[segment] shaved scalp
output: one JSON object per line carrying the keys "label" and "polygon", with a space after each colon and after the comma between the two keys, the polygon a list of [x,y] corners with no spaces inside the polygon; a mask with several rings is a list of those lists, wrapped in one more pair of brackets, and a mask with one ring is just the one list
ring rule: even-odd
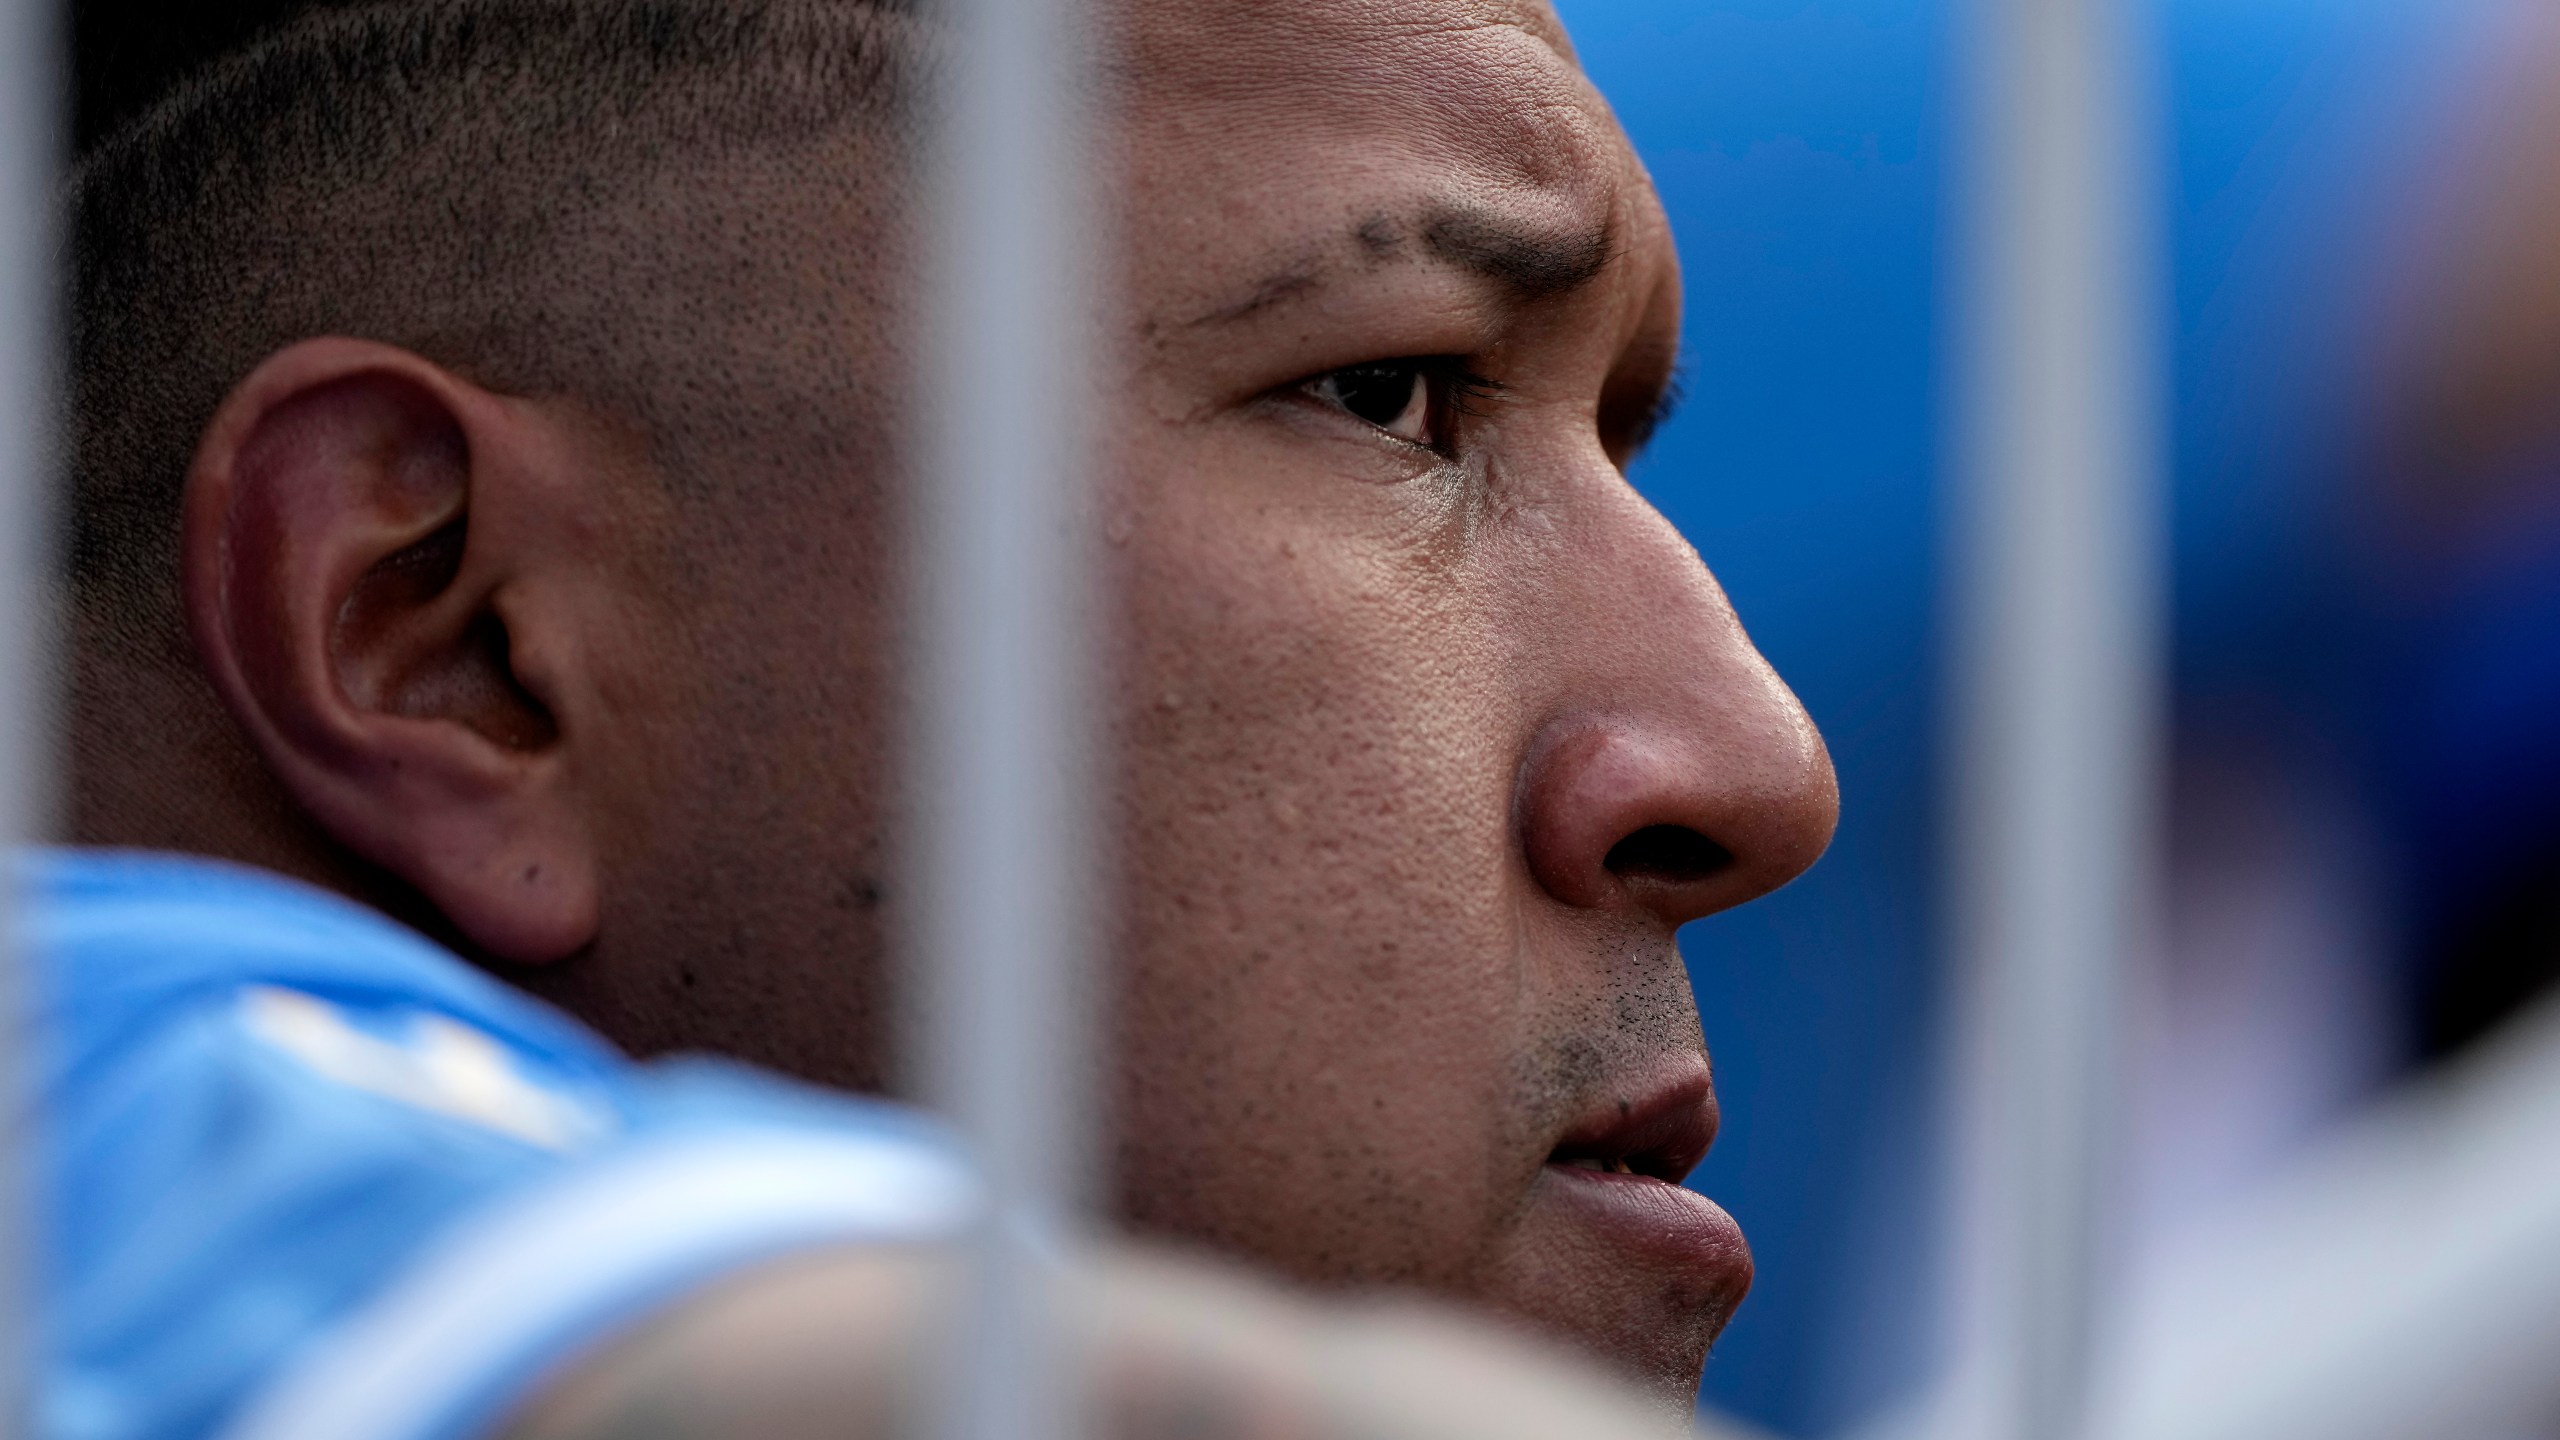
{"label": "shaved scalp", "polygon": [[674,491],[704,495],[739,477],[709,475],[794,447],[805,472],[809,445],[871,455],[859,430],[883,408],[846,353],[882,354],[885,309],[903,289],[905,178],[916,149],[914,92],[922,22],[891,0],[409,0],[309,15],[202,75],[102,141],[77,169],[70,192],[72,593],[84,638],[136,655],[166,651],[175,629],[177,504],[195,441],[228,389],[274,350],[312,335],[345,334],[402,346],[504,394],[568,396],[633,423]]}

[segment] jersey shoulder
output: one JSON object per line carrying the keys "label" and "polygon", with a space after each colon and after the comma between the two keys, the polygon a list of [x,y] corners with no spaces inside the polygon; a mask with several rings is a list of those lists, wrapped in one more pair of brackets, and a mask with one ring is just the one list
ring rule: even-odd
{"label": "jersey shoulder", "polygon": [[[191,859],[139,853],[51,851],[23,861],[19,923],[33,973],[43,1166],[44,1435],[98,1440],[227,1433],[459,1434],[553,1356],[732,1265],[794,1245],[937,1234],[962,1221],[974,1195],[966,1170],[930,1126],[904,1113],[714,1063],[637,1066],[574,1021],[365,908],[275,876]],[[474,1283],[504,1287],[504,1304],[465,1294]]]}

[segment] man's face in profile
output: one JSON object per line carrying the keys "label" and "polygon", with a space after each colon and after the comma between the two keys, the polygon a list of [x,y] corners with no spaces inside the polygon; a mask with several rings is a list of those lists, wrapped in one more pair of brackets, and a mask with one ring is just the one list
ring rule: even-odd
{"label": "man's face in profile", "polygon": [[1627,487],[1621,472],[1665,398],[1677,346],[1677,266],[1652,188],[1543,9],[1488,2],[1138,5],[1124,43],[1133,77],[1123,244],[1129,366],[1105,521],[1127,600],[1122,712],[1128,981],[1121,1011],[1120,1195],[1140,1223],[1241,1248],[1310,1278],[1403,1281],[1480,1297],[1576,1336],[1683,1397],[1749,1275],[1743,1244],[1721,1212],[1670,1186],[1705,1150],[1714,1120],[1698,1020],[1672,937],[1679,923],[1782,884],[1826,843],[1835,803],[1819,738],[1747,641],[1695,553]]}
{"label": "man's face in profile", "polygon": [[[1209,1243],[1317,1284],[1403,1284],[1485,1303],[1578,1341],[1682,1402],[1750,1270],[1732,1221],[1675,1183],[1706,1150],[1716,1120],[1700,1026],[1672,940],[1681,923],[1783,884],[1827,842],[1836,802],[1821,743],[1690,549],[1623,479],[1669,388],[1679,331],[1677,266],[1651,187],[1544,9],[1502,0],[1129,0],[1115,58],[1117,307],[1092,392],[1107,453],[1099,504],[1113,591],[1114,1173],[1120,1211],[1143,1233]],[[588,333],[628,381],[491,386],[373,340],[309,338],[238,379],[199,443],[180,524],[188,631],[233,727],[169,773],[106,766],[144,822],[91,826],[123,843],[187,843],[186,805],[212,848],[419,911],[634,1049],[714,1048],[850,1085],[885,1075],[879,948],[896,908],[897,467],[909,361],[895,149],[877,128],[728,154],[715,172],[664,164],[584,210],[526,186],[524,228],[561,247],[580,283],[502,301]],[[284,787],[291,823],[238,839],[260,783]],[[88,680],[100,736],[145,702]],[[407,223],[398,188],[347,213]],[[432,351],[455,322],[430,305],[415,344]],[[1010,396],[950,396],[1002,424]]]}

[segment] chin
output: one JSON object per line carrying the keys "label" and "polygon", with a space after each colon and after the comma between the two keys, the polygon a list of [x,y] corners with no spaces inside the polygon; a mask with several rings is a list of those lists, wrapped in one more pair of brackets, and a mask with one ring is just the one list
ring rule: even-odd
{"label": "chin", "polygon": [[[1710,1348],[1731,1313],[1731,1305],[1720,1298],[1706,1301],[1678,1294],[1625,1296],[1606,1314],[1581,1313],[1558,1337],[1625,1381],[1643,1397],[1667,1410],[1684,1414],[1693,1407]],[[1547,1305],[1542,1327],[1552,1330],[1557,1308],[1582,1308],[1566,1302]]]}
{"label": "chin", "polygon": [[[1653,1181],[1617,1180],[1616,1186],[1661,1185],[1661,1189],[1597,1189],[1577,1177],[1551,1174],[1543,1180],[1521,1232],[1482,1300],[1587,1353],[1665,1406],[1684,1412],[1693,1405],[1708,1351],[1748,1292],[1753,1268],[1746,1242],[1726,1213],[1692,1193]],[[1656,1209],[1689,1220],[1681,1227],[1629,1226],[1626,1219]]]}
{"label": "chin", "polygon": [[1639,1335],[1620,1333],[1601,1339],[1604,1357],[1644,1395],[1665,1408],[1685,1413],[1694,1406],[1710,1347],[1723,1326],[1723,1315],[1703,1323],[1690,1316],[1667,1314]]}

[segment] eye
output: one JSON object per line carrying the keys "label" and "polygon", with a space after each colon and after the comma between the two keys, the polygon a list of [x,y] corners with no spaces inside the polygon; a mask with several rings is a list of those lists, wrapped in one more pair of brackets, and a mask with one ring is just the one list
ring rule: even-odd
{"label": "eye", "polygon": [[1303,383],[1300,388],[1306,395],[1401,440],[1438,451],[1447,451],[1451,417],[1464,412],[1467,399],[1495,393],[1494,383],[1466,373],[1454,360],[1439,358],[1368,362],[1331,371]]}
{"label": "eye", "polygon": [[1417,444],[1434,444],[1430,377],[1421,363],[1409,361],[1370,362],[1330,372],[1305,383],[1308,394],[1388,433]]}

